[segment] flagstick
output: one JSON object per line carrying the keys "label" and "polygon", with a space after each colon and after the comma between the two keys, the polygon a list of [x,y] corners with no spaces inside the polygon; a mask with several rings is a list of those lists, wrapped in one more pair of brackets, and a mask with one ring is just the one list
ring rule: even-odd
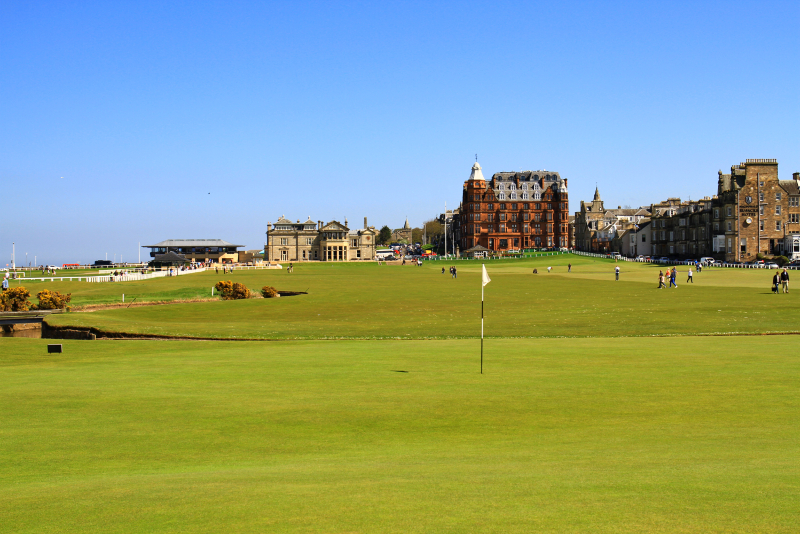
{"label": "flagstick", "polygon": [[480,371],[482,375],[483,359],[483,355],[484,333],[484,285],[482,280],[482,295],[481,318],[481,354]]}

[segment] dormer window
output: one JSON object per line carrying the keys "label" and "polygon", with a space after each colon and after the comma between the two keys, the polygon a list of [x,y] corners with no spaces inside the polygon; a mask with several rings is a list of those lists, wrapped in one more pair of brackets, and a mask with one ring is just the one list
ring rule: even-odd
{"label": "dormer window", "polygon": [[512,184],[509,184],[509,190],[516,190],[516,185],[514,183],[510,183]]}
{"label": "dormer window", "polygon": [[523,200],[528,200],[529,198],[529,196],[527,192],[523,192],[522,197]]}
{"label": "dormer window", "polygon": [[512,200],[516,200],[517,196],[516,193],[511,193],[510,195],[510,199]]}
{"label": "dormer window", "polygon": [[503,189],[504,191],[504,184],[500,183],[498,187],[498,189],[502,191]]}
{"label": "dormer window", "polygon": [[501,192],[501,193],[498,194],[498,199],[501,200],[505,200],[505,194]]}
{"label": "dormer window", "polygon": [[528,188],[528,184],[526,183],[522,185],[522,189],[525,190],[529,189]]}

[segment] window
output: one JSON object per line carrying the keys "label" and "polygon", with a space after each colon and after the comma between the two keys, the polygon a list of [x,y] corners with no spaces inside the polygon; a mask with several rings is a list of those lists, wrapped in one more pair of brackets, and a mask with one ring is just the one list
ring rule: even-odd
{"label": "window", "polygon": [[310,246],[311,245],[313,244],[313,238],[306,238],[306,245]]}
{"label": "window", "polygon": [[715,219],[719,219],[719,209],[714,209],[714,217]]}
{"label": "window", "polygon": [[354,248],[358,247],[358,240],[353,238],[351,246]]}
{"label": "window", "polygon": [[776,205],[775,208],[775,214],[777,215],[781,215],[781,205]]}
{"label": "window", "polygon": [[646,234],[644,233],[642,233],[642,242],[645,243],[646,241]]}
{"label": "window", "polygon": [[719,230],[719,223],[715,222],[713,225],[713,230],[716,232],[720,231]]}
{"label": "window", "polygon": [[671,231],[669,233],[669,239],[670,241],[674,241],[674,233],[675,232]]}
{"label": "window", "polygon": [[283,245],[288,245],[288,238],[280,238],[280,244]]}
{"label": "window", "polygon": [[489,224],[488,227],[488,232],[492,233],[493,231],[494,233],[494,228],[492,224]]}
{"label": "window", "polygon": [[499,183],[498,190],[503,191],[504,189],[504,184],[501,183],[500,185]]}
{"label": "window", "polygon": [[530,213],[526,213],[528,212],[524,213],[524,219],[525,221],[529,221],[530,219]]}
{"label": "window", "polygon": [[523,209],[527,210],[529,209],[529,205],[528,203],[524,203],[523,208]]}
{"label": "window", "polygon": [[765,228],[764,222],[762,219],[759,224],[759,229],[760,231],[764,231],[764,226]]}
{"label": "window", "polygon": [[513,191],[516,190],[516,185],[514,183],[510,183],[512,184],[509,184],[509,190]]}
{"label": "window", "polygon": [[[541,214],[539,213],[535,213],[534,216],[534,221],[539,223]],[[590,221],[589,226],[591,229],[591,223]]]}
{"label": "window", "polygon": [[499,206],[500,211],[501,210],[505,210],[506,209],[506,205],[503,203],[502,202]]}
{"label": "window", "polygon": [[732,238],[728,238],[727,241],[727,251],[728,253],[732,253],[733,252],[732,247]]}
{"label": "window", "polygon": [[505,194],[501,192],[501,193],[498,194],[498,199],[501,200],[505,200]]}
{"label": "window", "polygon": [[553,220],[553,214],[552,212],[548,212],[547,215],[547,220]]}
{"label": "window", "polygon": [[501,213],[500,216],[500,221],[505,221],[506,219],[506,215],[505,213]]}
{"label": "window", "polygon": [[780,192],[776,192],[775,197],[776,195],[776,201],[781,201],[782,199],[782,193]]}
{"label": "window", "polygon": [[522,187],[523,190],[527,191],[528,187],[528,184],[523,184]]}
{"label": "window", "polygon": [[790,196],[789,199],[789,207],[800,207],[800,197],[796,196]]}
{"label": "window", "polygon": [[511,224],[510,227],[511,227],[510,230],[512,232],[517,232],[518,230],[517,224]]}
{"label": "window", "polygon": [[740,241],[740,252],[742,253],[746,253],[746,238],[741,238]]}
{"label": "window", "polygon": [[764,215],[764,205],[762,204],[763,205],[759,205],[759,215]]}
{"label": "window", "polygon": [[795,213],[789,215],[789,221],[787,222],[794,223],[800,223],[800,214]]}
{"label": "window", "polygon": [[759,192],[759,201],[762,202],[764,201],[764,194],[763,192]]}
{"label": "window", "polygon": [[505,231],[505,226],[504,224],[500,224],[499,227],[499,231],[500,233],[504,233]]}
{"label": "window", "polygon": [[732,216],[732,207],[728,206],[727,209],[727,216],[730,217]]}
{"label": "window", "polygon": [[492,209],[493,211],[494,207],[492,203],[490,203],[487,205],[487,209],[491,211]]}
{"label": "window", "polygon": [[523,192],[522,197],[523,200],[528,200],[529,198],[529,196],[527,192]]}
{"label": "window", "polygon": [[514,210],[518,210],[517,205],[515,202],[513,205],[512,203],[512,208],[510,209]]}
{"label": "window", "polygon": [[512,200],[516,200],[517,196],[516,193],[511,193],[510,195],[510,199]]}
{"label": "window", "polygon": [[486,219],[490,222],[493,222],[494,220],[494,215],[493,213],[489,213],[487,217],[489,217]]}
{"label": "window", "polygon": [[729,221],[727,223],[727,231],[732,231],[732,223],[733,222]]}
{"label": "window", "polygon": [[513,213],[512,212],[511,217],[512,222],[516,222],[517,220],[517,213]]}
{"label": "window", "polygon": [[529,226],[528,224],[524,224],[523,230],[525,234],[529,233]]}
{"label": "window", "polygon": [[776,225],[775,227],[776,231],[780,231],[781,229],[781,222],[779,219],[777,222],[776,220]]}

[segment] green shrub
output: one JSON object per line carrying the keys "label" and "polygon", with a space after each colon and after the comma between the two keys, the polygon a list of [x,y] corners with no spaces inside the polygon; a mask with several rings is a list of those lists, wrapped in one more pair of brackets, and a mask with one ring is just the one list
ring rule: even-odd
{"label": "green shrub", "polygon": [[269,286],[265,286],[261,288],[261,293],[264,298],[273,298],[277,296],[278,296],[278,292],[276,291],[274,287]]}
{"label": "green shrub", "polygon": [[221,281],[216,284],[215,288],[222,296],[222,300],[237,300],[250,298],[250,290],[243,284],[229,280],[227,281]]}
{"label": "green shrub", "polygon": [[30,293],[24,286],[18,286],[20,287],[10,288],[0,295],[0,311],[27,311],[33,306],[29,301]]}
{"label": "green shrub", "polygon": [[39,303],[37,309],[43,310],[48,309],[66,309],[71,300],[71,294],[62,294],[57,291],[51,291],[46,289],[37,293],[37,298],[39,299]]}

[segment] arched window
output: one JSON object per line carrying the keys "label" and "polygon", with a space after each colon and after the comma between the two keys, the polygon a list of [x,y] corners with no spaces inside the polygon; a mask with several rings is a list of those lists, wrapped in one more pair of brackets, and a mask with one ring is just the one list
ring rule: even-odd
{"label": "arched window", "polygon": [[529,196],[527,192],[524,192],[522,195],[522,199],[524,200],[528,200],[529,198]]}
{"label": "arched window", "polygon": [[503,193],[499,193],[498,198],[500,200],[505,200],[505,194]]}
{"label": "arched window", "polygon": [[522,183],[522,188],[523,190],[527,190],[528,188],[528,184],[524,183],[523,185]]}
{"label": "arched window", "polygon": [[516,200],[517,198],[517,197],[516,193],[511,193],[510,198],[512,200]]}
{"label": "arched window", "polygon": [[500,183],[502,184],[499,184],[498,189],[502,191],[503,189],[504,191],[504,184]]}
{"label": "arched window", "polygon": [[509,190],[516,190],[516,185],[514,183],[510,183],[512,184],[509,184]]}

